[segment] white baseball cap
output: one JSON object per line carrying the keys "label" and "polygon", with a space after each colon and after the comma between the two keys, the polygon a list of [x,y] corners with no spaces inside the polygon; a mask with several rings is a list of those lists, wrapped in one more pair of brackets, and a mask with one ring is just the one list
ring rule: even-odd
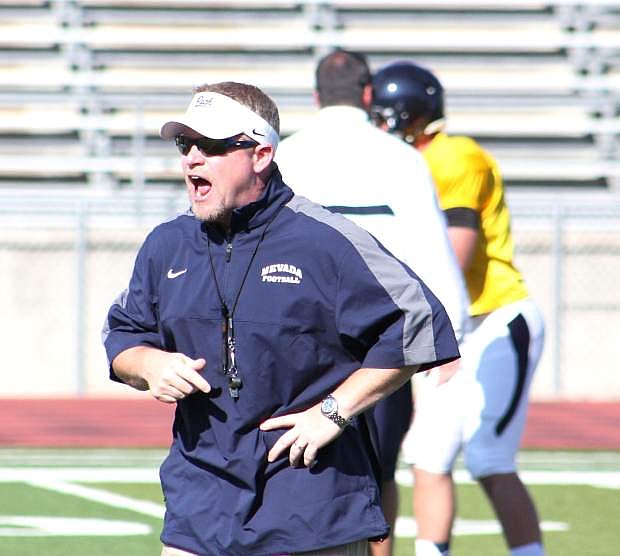
{"label": "white baseball cap", "polygon": [[165,139],[171,139],[185,131],[189,128],[203,136],[214,139],[224,139],[244,133],[261,144],[271,144],[275,152],[280,137],[275,130],[267,121],[247,107],[225,95],[213,92],[199,92],[194,95],[184,115],[177,120],[167,122],[161,127],[160,136]]}

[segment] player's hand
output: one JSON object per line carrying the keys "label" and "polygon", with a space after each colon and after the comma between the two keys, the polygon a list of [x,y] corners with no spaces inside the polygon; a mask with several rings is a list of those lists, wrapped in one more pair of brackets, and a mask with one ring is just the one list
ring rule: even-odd
{"label": "player's hand", "polygon": [[290,465],[312,467],[317,463],[318,452],[322,447],[330,443],[342,433],[342,428],[320,413],[320,403],[311,408],[303,412],[285,415],[268,419],[260,425],[260,430],[267,431],[282,428],[290,429],[278,439],[268,454],[268,461],[273,462],[288,449]]}
{"label": "player's hand", "polygon": [[193,359],[181,353],[171,353],[152,349],[144,359],[144,377],[148,384],[150,393],[158,400],[165,403],[174,403],[197,391],[208,393],[211,389],[210,385],[199,372],[206,364],[205,358]]}

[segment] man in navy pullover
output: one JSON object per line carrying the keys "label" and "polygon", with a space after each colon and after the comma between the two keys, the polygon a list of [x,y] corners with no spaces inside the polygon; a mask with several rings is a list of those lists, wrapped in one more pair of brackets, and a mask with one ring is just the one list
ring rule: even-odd
{"label": "man in navy pullover", "polygon": [[112,378],[151,393],[158,401],[177,404],[170,453],[159,471],[166,502],[161,555],[268,556],[300,553],[339,556],[365,556],[367,539],[386,536],[388,527],[381,511],[372,441],[364,412],[407,381],[414,372],[428,369],[459,357],[453,330],[443,307],[414,272],[390,254],[372,236],[348,220],[296,195],[285,185],[273,160],[278,141],[279,117],[274,101],[252,85],[228,82],[198,87],[184,116],[161,127],[161,137],[176,140],[192,210],[153,229],[138,253],[129,287],[111,307],[103,334]]}

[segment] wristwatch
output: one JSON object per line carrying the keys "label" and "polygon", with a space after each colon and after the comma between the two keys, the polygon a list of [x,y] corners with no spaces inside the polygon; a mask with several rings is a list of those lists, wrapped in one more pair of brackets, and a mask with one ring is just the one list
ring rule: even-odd
{"label": "wristwatch", "polygon": [[321,412],[324,416],[328,418],[338,425],[340,428],[344,429],[347,425],[351,424],[351,419],[346,419],[338,414],[338,403],[336,399],[330,394],[322,400],[320,407]]}

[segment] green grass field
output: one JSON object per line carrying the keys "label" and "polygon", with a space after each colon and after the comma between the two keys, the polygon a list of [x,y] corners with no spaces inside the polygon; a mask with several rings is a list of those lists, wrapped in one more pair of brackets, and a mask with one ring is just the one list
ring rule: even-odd
{"label": "green grass field", "polygon": [[[30,450],[0,449],[0,556],[106,556],[113,553],[128,556],[158,555],[160,551],[158,536],[163,512],[162,496],[156,470],[165,453],[159,450]],[[521,469],[539,509],[547,552],[550,556],[615,556],[620,554],[620,452],[523,452],[520,457]],[[464,472],[458,471],[458,518],[451,552],[456,556],[493,556],[507,553],[491,509],[477,485],[470,482]],[[407,485],[409,474],[403,469],[400,474],[401,516],[397,525],[396,556],[412,555],[414,530],[411,512],[411,487]]]}

